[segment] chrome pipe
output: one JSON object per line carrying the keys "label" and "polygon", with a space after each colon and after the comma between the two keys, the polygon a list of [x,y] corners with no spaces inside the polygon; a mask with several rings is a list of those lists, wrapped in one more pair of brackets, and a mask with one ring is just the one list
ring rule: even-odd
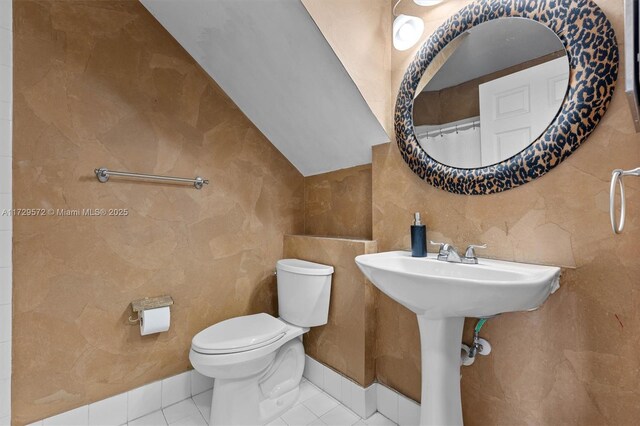
{"label": "chrome pipe", "polygon": [[192,183],[196,189],[201,189],[205,184],[209,184],[209,180],[203,178],[198,176],[194,178],[187,178],[166,176],[127,172],[115,171],[109,170],[106,168],[99,168],[94,170],[95,174],[99,181],[103,183],[107,182],[111,176],[117,176],[148,180],[167,181],[175,182]]}

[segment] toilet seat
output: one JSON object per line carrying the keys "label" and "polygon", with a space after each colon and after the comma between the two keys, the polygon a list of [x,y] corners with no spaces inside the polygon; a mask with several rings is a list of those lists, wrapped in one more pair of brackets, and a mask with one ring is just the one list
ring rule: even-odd
{"label": "toilet seat", "polygon": [[192,341],[192,349],[196,352],[209,355],[231,354],[253,350],[269,345],[283,338],[287,331],[287,324],[282,321],[264,313],[232,318],[213,325],[197,334]]}
{"label": "toilet seat", "polygon": [[281,337],[276,337],[260,343],[256,343],[252,349],[242,350],[237,350],[230,353],[228,348],[226,353],[203,353],[209,346],[199,338],[197,346],[192,343],[189,357],[194,366],[197,364],[204,368],[217,370],[221,368],[228,369],[241,364],[246,363],[255,362],[263,357],[267,357],[273,354],[282,346],[291,340],[300,336],[309,331],[309,328],[296,326],[285,321],[279,318],[275,318],[267,314],[262,314],[271,317],[270,322],[276,321],[283,324],[285,328],[284,333]]}
{"label": "toilet seat", "polygon": [[202,375],[216,379],[213,390],[209,426],[241,426],[266,424],[277,418],[295,404],[299,396],[301,379],[304,371],[305,357],[302,335],[309,331],[309,326],[327,325],[333,267],[295,259],[282,259],[276,264],[279,318],[266,314],[259,314],[233,318],[214,325],[200,332],[193,338],[189,356],[192,366]]}

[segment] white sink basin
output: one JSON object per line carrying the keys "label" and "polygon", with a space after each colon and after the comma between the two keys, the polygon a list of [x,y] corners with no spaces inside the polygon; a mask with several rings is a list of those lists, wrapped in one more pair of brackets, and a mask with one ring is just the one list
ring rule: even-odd
{"label": "white sink basin", "polygon": [[505,312],[524,311],[537,308],[558,288],[560,269],[555,267],[526,264],[486,259],[479,259],[479,263],[475,265],[438,261],[435,254],[430,254],[425,258],[413,258],[409,252],[396,251],[356,256],[356,263],[371,282],[387,295],[417,314],[428,318],[469,317],[486,317]]}
{"label": "white sink basin", "polygon": [[368,279],[384,293],[417,314],[421,340],[422,362],[422,388],[420,425],[462,425],[462,411],[460,397],[460,350],[464,317],[487,317],[501,313],[537,309],[559,286],[560,268],[494,260],[482,259],[475,265],[438,261],[432,253],[426,258],[413,258],[409,252],[397,251],[357,256],[355,261]]}

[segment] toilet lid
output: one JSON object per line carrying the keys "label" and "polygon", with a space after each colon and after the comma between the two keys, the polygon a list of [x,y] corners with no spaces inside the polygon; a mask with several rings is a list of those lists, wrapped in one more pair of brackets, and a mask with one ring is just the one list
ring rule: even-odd
{"label": "toilet lid", "polygon": [[284,336],[287,327],[285,323],[265,313],[232,318],[213,325],[197,334],[192,341],[192,347],[194,351],[205,354],[220,354],[242,352],[261,347],[278,340]]}

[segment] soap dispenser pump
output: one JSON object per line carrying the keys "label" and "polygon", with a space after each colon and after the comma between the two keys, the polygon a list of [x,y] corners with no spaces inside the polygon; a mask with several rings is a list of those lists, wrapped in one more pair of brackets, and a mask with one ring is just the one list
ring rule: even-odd
{"label": "soap dispenser pump", "polygon": [[427,239],[426,231],[426,227],[421,221],[420,213],[416,212],[414,215],[414,222],[411,228],[411,239],[412,257],[426,257],[427,255],[426,243]]}

